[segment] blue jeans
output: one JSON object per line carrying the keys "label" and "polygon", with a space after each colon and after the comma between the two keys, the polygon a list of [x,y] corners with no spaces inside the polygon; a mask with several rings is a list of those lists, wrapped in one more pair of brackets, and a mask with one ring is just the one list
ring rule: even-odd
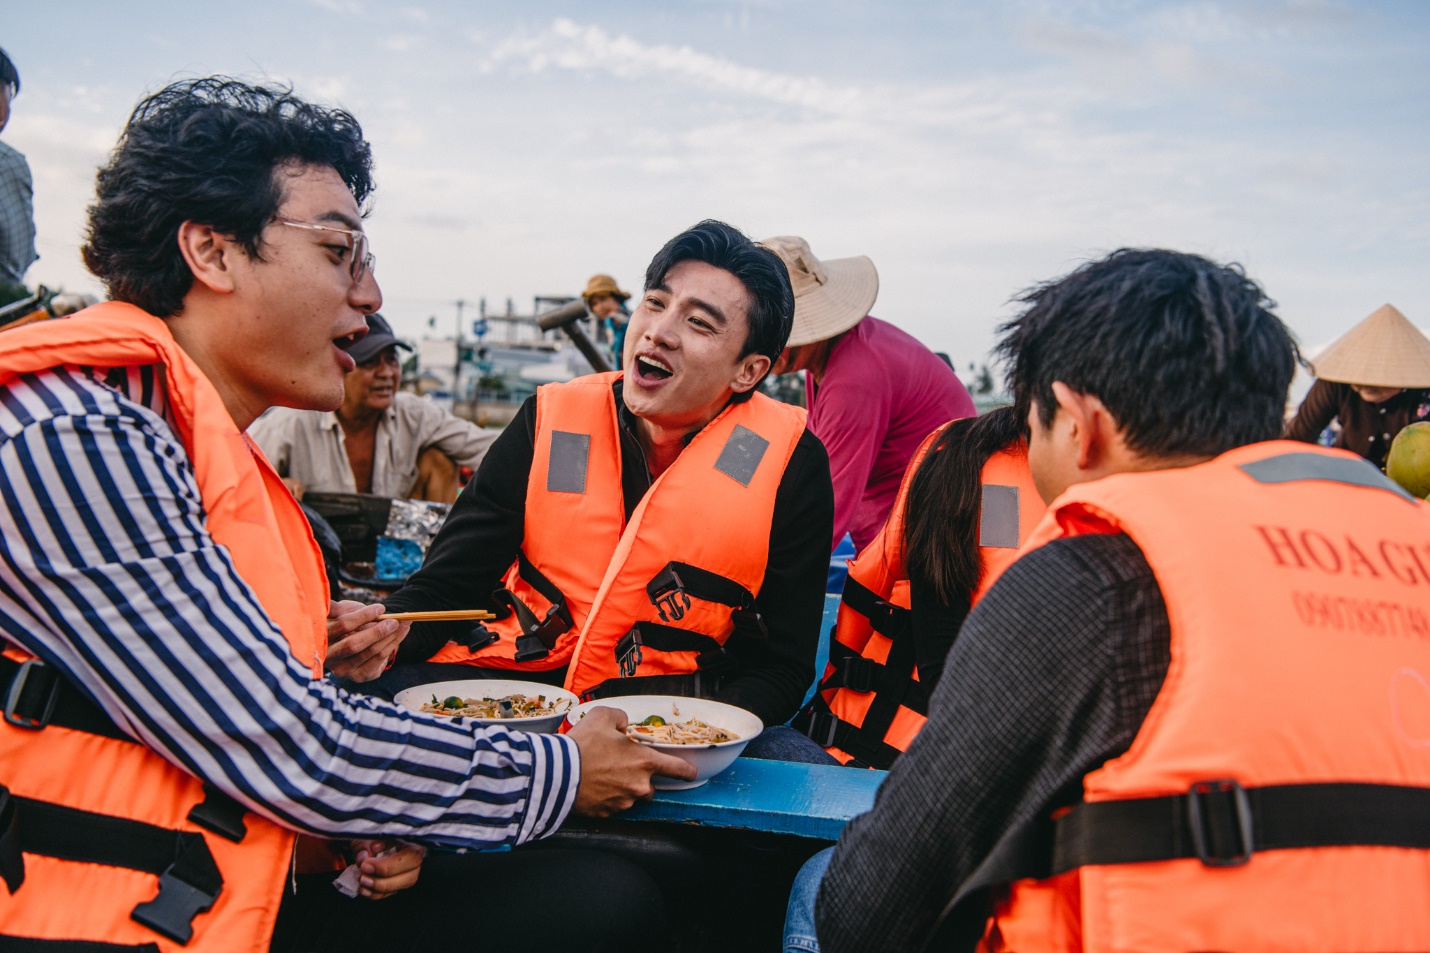
{"label": "blue jeans", "polygon": [[838,765],[838,761],[803,733],[783,724],[766,728],[747,745],[742,754],[746,758],[815,764]]}
{"label": "blue jeans", "polygon": [[815,903],[819,887],[833,853],[833,848],[827,848],[812,856],[798,872],[792,886],[786,916],[783,947],[784,953],[818,953],[820,948],[816,937],[815,924]]}

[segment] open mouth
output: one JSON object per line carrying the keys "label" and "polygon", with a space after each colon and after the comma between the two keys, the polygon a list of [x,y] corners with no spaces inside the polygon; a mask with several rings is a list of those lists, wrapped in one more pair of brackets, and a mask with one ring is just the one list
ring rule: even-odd
{"label": "open mouth", "polygon": [[654,358],[639,356],[637,360],[637,369],[640,376],[644,379],[655,381],[662,381],[668,379],[673,375],[673,371],[666,365]]}

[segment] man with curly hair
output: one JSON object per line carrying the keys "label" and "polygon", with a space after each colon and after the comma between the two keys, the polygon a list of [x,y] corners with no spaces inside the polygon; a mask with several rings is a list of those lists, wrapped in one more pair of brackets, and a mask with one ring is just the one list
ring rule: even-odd
{"label": "man with curly hair", "polygon": [[[0,730],[0,875],[12,896],[0,905],[0,948],[16,937],[37,948],[202,950],[410,948],[474,938],[629,949],[660,916],[658,894],[642,874],[610,857],[515,853],[474,855],[460,881],[434,876],[411,891],[427,844],[475,851],[525,843],[550,834],[572,810],[603,815],[649,793],[652,772],[690,777],[686,764],[624,739],[623,719],[609,710],[563,736],[530,734],[421,715],[338,689],[326,671],[362,681],[382,671],[406,625],[378,618],[383,607],[329,602],[320,556],[296,502],[243,430],[270,405],[333,410],[354,362],[343,346],[360,338],[381,301],[362,218],[372,188],[370,148],[352,115],[302,102],[288,91],[215,77],[172,84],[140,103],[100,176],[83,258],[115,300],[0,336],[0,632],[7,646],[0,673],[9,703]],[[550,869],[594,884],[560,920],[523,917],[524,884]],[[397,898],[381,907],[342,897],[329,886],[341,851],[353,862],[344,882],[352,895]]]}

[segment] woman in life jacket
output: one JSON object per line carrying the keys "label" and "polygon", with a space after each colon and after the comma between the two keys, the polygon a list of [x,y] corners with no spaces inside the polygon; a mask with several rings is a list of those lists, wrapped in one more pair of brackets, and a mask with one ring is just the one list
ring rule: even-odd
{"label": "woman in life jacket", "polygon": [[[1011,406],[997,408],[981,416],[950,422],[910,480],[905,513],[918,515],[903,521],[903,557],[909,585],[918,670],[930,693],[936,684],[946,657],[967,614],[1017,554],[1017,549],[1047,508],[1033,490],[1027,468],[1026,426]],[[981,532],[988,464],[997,457],[1018,480],[1009,484],[1018,488],[1015,531],[1000,542],[1016,542],[1013,546],[1001,545]]]}
{"label": "woman in life jacket", "polygon": [[973,418],[956,419],[931,435],[916,454],[885,529],[851,564],[827,668],[818,693],[794,724],[841,762],[854,766],[887,769],[918,733],[947,654],[971,608],[1007,566],[1045,510],[1028,471],[1025,429],[1010,406]]}

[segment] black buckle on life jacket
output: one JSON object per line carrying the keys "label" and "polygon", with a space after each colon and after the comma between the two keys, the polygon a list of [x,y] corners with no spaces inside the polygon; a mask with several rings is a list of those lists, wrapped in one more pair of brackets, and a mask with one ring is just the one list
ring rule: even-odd
{"label": "black buckle on life jacket", "polygon": [[643,643],[638,625],[631,627],[628,631],[618,642],[615,650],[620,676],[624,678],[634,676],[642,660],[642,647]]}
{"label": "black buckle on life jacket", "polygon": [[808,709],[792,720],[791,725],[806,735],[820,747],[827,748],[834,746],[839,723],[838,717],[830,712]]}
{"label": "black buckle on life jacket", "polygon": [[10,795],[8,788],[0,785],[0,876],[12,896],[19,889],[25,878],[24,862],[20,845],[17,805]]}
{"label": "black buckle on life jacket", "polygon": [[[1202,863],[1211,867],[1231,867],[1247,864],[1254,851],[1253,824],[1250,802],[1246,790],[1234,778],[1195,782],[1188,791],[1187,802],[1188,821],[1195,854]],[[1235,846],[1225,844],[1226,833],[1235,833]],[[1230,852],[1214,852],[1217,846],[1231,846]]]}
{"label": "black buckle on life jacket", "polygon": [[193,807],[186,816],[189,821],[234,843],[241,843],[248,833],[244,819],[247,810],[241,803],[205,781],[203,788],[205,796],[203,801]]}
{"label": "black buckle on life jacket", "polygon": [[[5,701],[4,720],[18,728],[39,731],[49,724],[59,698],[63,681],[57,672],[47,666],[40,659],[29,659],[22,663],[10,682]],[[29,704],[25,704],[27,680],[33,676],[37,680],[28,694]],[[41,692],[43,700],[36,707],[35,702]],[[45,679],[49,680],[47,685],[43,684]]]}
{"label": "black buckle on life jacket", "polygon": [[754,606],[732,609],[731,616],[735,631],[748,638],[764,641],[768,639],[768,630],[762,616]]}
{"label": "black buckle on life jacket", "polygon": [[868,693],[875,690],[878,679],[884,668],[883,665],[865,657],[856,655],[843,658],[840,663],[843,687],[858,693]]}
{"label": "black buckle on life jacket", "polygon": [[131,918],[176,943],[186,944],[193,935],[192,919],[210,909],[222,891],[222,880],[201,837],[180,854],[174,862],[159,875],[159,892],[153,900],[139,904],[131,913]]}
{"label": "black buckle on life jacket", "polygon": [[498,641],[500,635],[479,622],[471,628],[464,643],[471,653],[475,653],[481,649]]}
{"label": "black buckle on life jacket", "polygon": [[541,621],[529,625],[526,632],[516,639],[515,654],[514,658],[518,661],[531,661],[545,658],[555,644],[559,636],[572,628],[574,624],[571,615],[562,601],[551,606]]}
{"label": "black buckle on life jacket", "polygon": [[648,596],[652,604],[657,610],[659,617],[663,622],[678,621],[683,619],[685,613],[691,606],[691,601],[680,576],[670,563],[653,578],[647,587]]}
{"label": "black buckle on life jacket", "polygon": [[715,647],[699,653],[696,657],[696,663],[699,670],[713,676],[721,677],[733,674],[739,667],[735,659],[721,647]]}
{"label": "black buckle on life jacket", "polygon": [[880,598],[870,607],[871,611],[868,615],[871,626],[874,630],[891,638],[901,633],[907,621],[906,617],[908,610]]}

